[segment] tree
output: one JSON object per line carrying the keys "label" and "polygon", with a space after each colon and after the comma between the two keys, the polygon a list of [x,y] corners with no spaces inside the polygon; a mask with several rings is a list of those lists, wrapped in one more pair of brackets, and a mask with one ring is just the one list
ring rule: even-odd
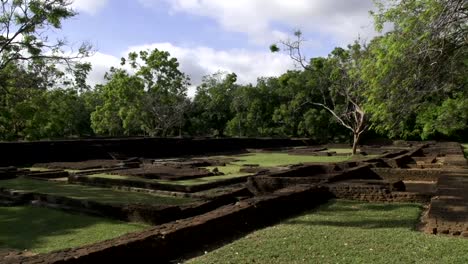
{"label": "tree", "polygon": [[278,79],[273,77],[269,78],[258,78],[257,85],[243,85],[239,86],[234,90],[231,105],[231,110],[235,116],[228,122],[226,130],[228,135],[251,136],[273,136],[276,132],[276,124],[273,120],[273,115],[275,108],[280,102],[280,98],[277,92],[278,92],[279,86]]}
{"label": "tree", "polygon": [[77,14],[70,7],[72,1],[66,0],[2,0],[1,5],[2,11],[0,17],[0,70],[3,70],[10,62],[35,62],[42,61],[63,62],[69,65],[73,59],[79,58],[87,55],[91,48],[89,44],[82,44],[76,52],[71,51],[69,55],[64,54],[63,49],[67,43],[63,40],[51,41],[45,34],[47,30],[60,28],[62,20],[72,17]]}
{"label": "tree", "polygon": [[184,73],[179,70],[179,64],[176,58],[171,58],[169,52],[154,49],[153,51],[141,51],[137,53],[134,52],[130,53],[127,60],[122,59],[122,65],[128,63],[136,72],[135,76],[140,79],[144,86],[145,92],[143,99],[143,108],[142,115],[144,120],[143,125],[145,132],[153,136],[158,135],[165,137],[178,131],[180,136],[184,120],[184,114],[187,110],[186,90],[189,83],[189,79]]}
{"label": "tree", "polygon": [[[356,154],[357,147],[362,134],[368,127],[367,122],[368,116],[363,107],[366,98],[362,95],[366,88],[366,83],[361,79],[360,68],[363,58],[366,54],[366,49],[356,42],[347,49],[335,48],[327,58],[314,58],[308,63],[302,52],[301,47],[304,41],[301,31],[295,31],[295,41],[284,41],[280,42],[289,54],[292,59],[305,70],[313,74],[316,82],[313,86],[322,95],[320,101],[310,96],[309,100],[303,103],[321,107],[330,113],[337,121],[341,125],[353,133],[353,145],[352,154]],[[273,52],[277,52],[281,49],[276,45],[272,45],[269,49]]]}
{"label": "tree", "polygon": [[237,77],[235,73],[216,72],[215,74],[203,77],[202,84],[197,87],[197,92],[193,102],[194,106],[199,114],[196,118],[202,123],[201,126],[205,128],[205,132],[211,130],[215,130],[210,132],[214,133],[218,136],[224,136],[224,132],[226,128],[227,123],[232,119],[234,115],[231,109],[231,104],[233,100],[233,93],[238,86],[236,85]]}
{"label": "tree", "polygon": [[180,135],[184,119],[184,114],[187,108],[186,91],[189,79],[178,69],[179,65],[176,58],[170,58],[170,53],[155,49],[151,51],[130,52],[127,59],[122,58],[122,66],[128,64],[135,73],[130,73],[124,69],[111,68],[110,72],[105,75],[109,82],[101,88],[102,104],[97,106],[91,117],[94,131],[99,134],[122,135],[136,135],[145,133],[154,136],[167,136],[171,134],[175,134],[177,129]]}
{"label": "tree", "polygon": [[[4,89],[0,89],[0,138],[4,140],[27,139],[56,138],[85,135],[90,135],[90,130],[89,115],[90,111],[86,106],[85,100],[78,92],[73,83],[66,84],[63,80],[63,74],[51,65],[44,67],[33,67],[11,63],[0,71],[0,84]],[[85,79],[87,73],[82,72]],[[34,66],[44,66],[39,63]]]}
{"label": "tree", "polygon": [[142,102],[144,94],[144,84],[138,77],[132,76],[126,71],[122,69],[111,68],[110,72],[106,74],[107,83],[103,86],[98,88],[98,93],[102,103],[96,107],[94,112],[91,115],[91,125],[95,133],[100,134],[106,134],[114,136],[125,135],[134,135],[142,132],[143,128],[142,112],[143,112]]}
{"label": "tree", "polygon": [[[370,43],[370,55],[363,64],[363,75],[371,88],[365,93],[369,99],[365,108],[372,113],[373,127],[379,132],[394,137],[408,138],[417,136],[425,139],[440,133],[448,136],[453,135],[468,128],[467,110],[465,106],[468,95],[468,60],[468,3],[463,0],[411,0],[403,1],[391,0],[389,1],[376,1],[378,10],[374,15],[376,28],[381,31],[385,23],[392,25],[393,29],[382,36],[375,39]],[[446,114],[451,113],[452,119]]]}

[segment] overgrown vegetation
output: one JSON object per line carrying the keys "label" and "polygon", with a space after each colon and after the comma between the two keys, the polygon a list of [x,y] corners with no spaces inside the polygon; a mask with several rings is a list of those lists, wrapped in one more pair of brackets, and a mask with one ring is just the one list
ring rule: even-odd
{"label": "overgrown vegetation", "polygon": [[115,204],[142,203],[156,205],[168,205],[166,204],[176,205],[189,203],[195,201],[191,198],[168,196],[157,195],[133,192],[127,192],[103,188],[70,184],[51,182],[22,178],[16,178],[9,180],[4,180],[0,181],[0,188],[2,188],[47,194],[60,196],[82,200],[87,200],[104,203]]}
{"label": "overgrown vegetation", "polygon": [[75,214],[70,214],[55,210],[43,208],[26,206],[24,207],[0,207],[0,248],[8,248],[22,251],[25,250],[35,253],[43,253],[61,249],[76,247],[86,245],[120,236],[126,233],[133,232],[145,229],[147,226],[143,224],[122,222],[108,219]]}
{"label": "overgrown vegetation", "polygon": [[368,203],[338,200],[330,202],[314,210],[297,217],[292,218],[277,225],[253,232],[238,240],[190,261],[187,263],[341,263],[405,263],[466,263],[468,259],[466,248],[468,244],[468,239],[428,235],[414,230],[421,211],[421,206],[414,204],[390,204]]}

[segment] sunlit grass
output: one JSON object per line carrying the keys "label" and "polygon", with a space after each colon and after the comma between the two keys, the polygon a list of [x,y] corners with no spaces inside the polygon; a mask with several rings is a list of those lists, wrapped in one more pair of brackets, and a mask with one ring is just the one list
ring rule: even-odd
{"label": "sunlit grass", "polygon": [[413,204],[387,204],[344,201],[332,201],[326,205],[297,217],[292,218],[274,226],[253,232],[243,238],[200,257],[188,261],[188,263],[285,263],[468,263],[468,239],[430,235],[419,232],[414,229],[421,212],[420,206]]}
{"label": "sunlit grass", "polygon": [[[327,150],[322,151],[325,152],[336,152],[338,154],[347,154],[351,155],[352,153],[352,148],[327,148]],[[359,149],[358,150],[359,152]]]}
{"label": "sunlit grass", "polygon": [[19,250],[27,250],[36,253],[42,253],[62,249],[81,246],[117,237],[126,233],[133,232],[145,229],[147,225],[136,223],[128,223],[102,218],[74,214],[70,214],[50,209],[24,206],[26,207],[0,207],[0,248],[9,248]]}
{"label": "sunlit grass", "polygon": [[144,193],[128,192],[90,186],[86,186],[45,181],[24,178],[20,178],[0,181],[0,188],[4,188],[29,192],[48,194],[82,200],[90,200],[103,203],[116,204],[141,203],[159,205],[164,205],[168,204],[173,205],[183,204],[195,201],[191,198],[157,195]]}
{"label": "sunlit grass", "polygon": [[248,164],[258,164],[264,167],[273,167],[289,165],[301,163],[312,162],[317,162],[321,163],[326,162],[340,162],[348,160],[351,156],[320,156],[298,155],[292,155],[285,153],[251,153],[253,154],[238,156],[233,157],[241,161],[232,162],[235,164],[239,165]]}
{"label": "sunlit grass", "polygon": [[30,168],[26,168],[24,169],[28,169],[32,172],[42,172],[51,171],[51,169],[38,167],[28,167]]}

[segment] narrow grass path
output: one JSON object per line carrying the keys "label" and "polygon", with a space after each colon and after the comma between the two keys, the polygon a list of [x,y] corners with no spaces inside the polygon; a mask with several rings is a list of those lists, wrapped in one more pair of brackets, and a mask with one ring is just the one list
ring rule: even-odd
{"label": "narrow grass path", "polygon": [[207,254],[188,261],[188,263],[295,263],[468,263],[468,239],[450,237],[427,235],[414,230],[415,225],[418,221],[421,210],[420,205],[410,204],[380,204],[338,200],[326,204],[315,210],[290,219],[275,226],[256,231],[243,238]]}
{"label": "narrow grass path", "polygon": [[109,239],[131,232],[142,230],[149,226],[137,223],[129,223],[95,217],[74,214],[70,214],[55,210],[43,208],[24,206],[26,207],[0,207],[0,248],[9,248],[19,250],[27,250],[36,253],[43,253],[66,248],[76,247]]}
{"label": "narrow grass path", "polygon": [[26,191],[61,196],[83,200],[90,200],[98,202],[113,204],[117,204],[140,203],[158,205],[179,205],[196,201],[194,199],[182,197],[166,196],[142,193],[121,191],[104,188],[52,182],[23,178],[19,177],[14,179],[6,180],[0,180],[0,188],[5,188],[9,189]]}

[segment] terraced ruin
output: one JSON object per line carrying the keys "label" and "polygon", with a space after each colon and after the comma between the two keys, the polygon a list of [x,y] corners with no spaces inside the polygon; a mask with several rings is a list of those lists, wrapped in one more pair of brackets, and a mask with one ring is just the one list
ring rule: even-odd
{"label": "terraced ruin", "polygon": [[[11,162],[13,154],[8,158],[12,166],[0,168],[0,209],[11,208],[12,212],[39,208],[77,217],[85,216],[122,225],[138,225],[126,228],[112,236],[106,236],[68,248],[35,249],[8,243],[7,238],[0,235],[0,257],[3,263],[86,263],[156,259],[161,262],[185,259],[213,246],[217,246],[242,236],[253,230],[274,224],[291,216],[335,199],[355,200],[369,202],[408,202],[428,205],[419,225],[420,230],[430,234],[468,237],[468,210],[467,206],[468,169],[461,145],[453,142],[400,142],[385,146],[361,146],[360,155],[352,158],[343,146],[316,146],[302,140],[291,141],[260,140],[247,142],[240,140],[236,142],[179,140],[171,142],[157,141],[152,147],[159,146],[157,152],[151,152],[149,147],[138,150],[144,144],[140,141],[124,142],[88,142],[78,153],[58,155],[73,143],[68,142],[56,143],[42,149],[46,153],[35,162],[33,156],[27,156]],[[31,148],[32,142],[24,145],[16,144],[16,149]],[[177,145],[180,149],[165,149],[169,144]],[[192,148],[194,143],[206,149]],[[85,150],[92,151],[87,156]]]}

